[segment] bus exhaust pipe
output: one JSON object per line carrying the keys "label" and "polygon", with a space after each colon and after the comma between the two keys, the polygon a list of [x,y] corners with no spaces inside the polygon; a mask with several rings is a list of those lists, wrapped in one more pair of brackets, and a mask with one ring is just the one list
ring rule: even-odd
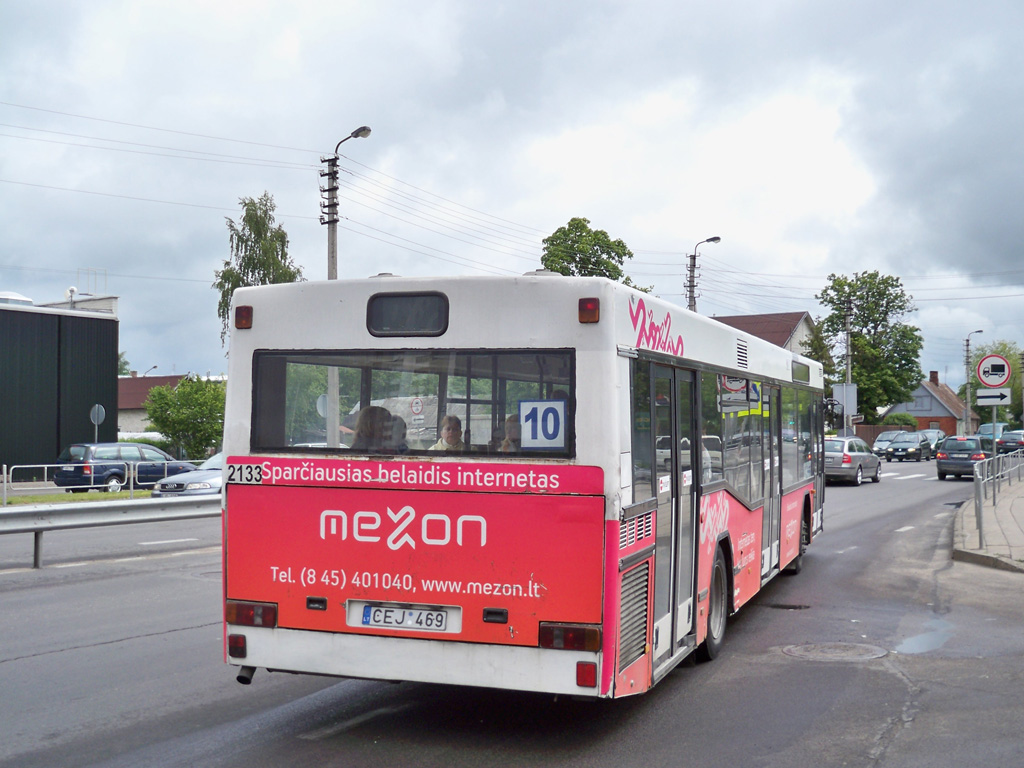
{"label": "bus exhaust pipe", "polygon": [[249,685],[255,673],[256,669],[255,667],[245,666],[240,668],[239,672],[236,678],[237,682],[244,685]]}

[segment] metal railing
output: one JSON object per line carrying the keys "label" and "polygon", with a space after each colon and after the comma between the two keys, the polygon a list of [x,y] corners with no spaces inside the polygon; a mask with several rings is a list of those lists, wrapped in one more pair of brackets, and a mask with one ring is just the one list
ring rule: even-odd
{"label": "metal railing", "polygon": [[44,532],[103,526],[173,521],[221,516],[221,494],[207,496],[107,501],[102,503],[92,502],[65,503],[12,507],[0,510],[0,534],[34,533],[33,568],[42,567],[42,538]]}
{"label": "metal railing", "polygon": [[[2,486],[0,493],[0,506],[7,506],[12,491],[17,490],[41,491],[51,487],[49,483],[53,482],[57,470],[66,465],[62,463],[50,463],[52,464],[4,465],[0,469],[0,479]],[[121,467],[123,481],[117,491],[127,487],[129,498],[133,499],[136,488],[143,489],[135,483],[139,465],[152,466],[162,465],[163,476],[167,477],[168,464],[164,462],[129,462],[113,460],[103,460],[98,464],[105,468],[112,467]],[[91,476],[88,484],[72,486],[51,486],[54,493],[72,489],[84,491],[93,490],[106,491],[113,490],[104,481],[96,482],[96,478]],[[32,476],[22,480],[17,479],[18,475]],[[42,469],[42,482],[36,478]]]}
{"label": "metal railing", "polygon": [[974,464],[974,503],[979,540],[978,549],[984,548],[985,542],[982,513],[984,504],[989,503],[995,508],[1004,485],[1009,486],[1014,482],[1021,482],[1024,478],[1024,450],[1018,450],[1011,453],[999,454]]}

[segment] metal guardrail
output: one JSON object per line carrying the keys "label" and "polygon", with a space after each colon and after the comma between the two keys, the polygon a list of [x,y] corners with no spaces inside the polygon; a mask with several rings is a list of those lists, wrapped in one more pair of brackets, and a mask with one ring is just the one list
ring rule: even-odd
{"label": "metal guardrail", "polygon": [[[0,480],[2,480],[2,496],[0,506],[6,506],[10,492],[17,485],[30,486],[35,490],[48,487],[51,480],[51,471],[55,477],[57,470],[66,465],[62,463],[50,463],[52,464],[4,465],[0,469]],[[163,476],[167,477],[168,463],[147,461],[139,462],[127,462],[115,460],[102,460],[101,465],[106,466],[122,467],[124,479],[118,491],[127,487],[130,498],[134,498],[134,492],[137,488],[135,481],[138,474],[137,465],[153,465],[162,464]],[[53,486],[53,490],[57,492],[71,488],[82,491],[95,490],[109,492],[110,488],[105,482],[96,483],[95,478],[90,477],[90,484],[75,486]],[[37,485],[40,481],[31,479],[19,481],[15,477],[20,474],[37,474],[37,470],[42,470],[42,486]],[[144,486],[137,486],[141,490]]]}
{"label": "metal guardrail", "polygon": [[993,507],[997,504],[1003,486],[1024,480],[1024,450],[1018,450],[1011,453],[999,454],[974,464],[974,503],[979,540],[978,549],[985,548],[985,539],[982,518],[983,505],[990,500]]}
{"label": "metal guardrail", "polygon": [[42,537],[44,532],[102,526],[173,521],[221,516],[221,495],[115,501],[68,503],[0,508],[0,534],[34,533],[33,568],[40,568],[42,564]]}

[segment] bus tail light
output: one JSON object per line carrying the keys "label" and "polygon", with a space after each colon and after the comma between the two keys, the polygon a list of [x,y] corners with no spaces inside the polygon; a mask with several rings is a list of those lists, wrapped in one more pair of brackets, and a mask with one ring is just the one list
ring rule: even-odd
{"label": "bus tail light", "polygon": [[235,307],[235,311],[234,324],[236,329],[251,329],[253,322],[253,307],[249,305],[241,305]]}
{"label": "bus tail light", "polygon": [[594,662],[582,662],[577,662],[576,673],[576,686],[592,688],[597,687],[597,664]]}
{"label": "bus tail light", "polygon": [[581,324],[598,323],[600,316],[600,300],[597,298],[580,298],[578,306],[578,319]]}
{"label": "bus tail light", "polygon": [[583,651],[598,651],[601,646],[601,632],[599,627],[579,625],[555,624],[546,624],[542,623],[539,628],[539,647],[551,649]]}
{"label": "bus tail light", "polygon": [[227,623],[244,626],[263,627],[276,627],[277,617],[277,605],[272,603],[262,603],[235,601],[228,600],[226,604],[225,614]]}
{"label": "bus tail light", "polygon": [[232,658],[239,658],[244,659],[247,655],[247,645],[245,635],[235,634],[228,634],[228,656]]}

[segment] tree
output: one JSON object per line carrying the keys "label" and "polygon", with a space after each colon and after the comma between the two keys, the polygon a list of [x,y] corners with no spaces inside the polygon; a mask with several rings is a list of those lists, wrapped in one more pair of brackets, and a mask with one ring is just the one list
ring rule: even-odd
{"label": "tree", "polygon": [[836,364],[829,341],[825,336],[822,329],[822,319],[819,317],[814,320],[810,336],[801,342],[802,354],[820,362],[823,367],[823,372],[826,382],[825,397],[831,397],[831,384],[836,382],[837,369]]}
{"label": "tree", "polygon": [[164,435],[184,451],[185,456],[195,458],[205,457],[208,452],[219,445],[222,439],[225,401],[225,385],[223,381],[204,380],[194,374],[189,374],[180,381],[176,387],[166,386],[153,387],[150,391],[145,406],[151,427]]}
{"label": "tree", "polygon": [[118,353],[118,376],[125,376],[130,375],[130,364],[126,357],[126,353],[122,351]]}
{"label": "tree", "polygon": [[[923,342],[919,328],[902,322],[904,316],[915,309],[911,297],[904,290],[899,278],[872,272],[854,273],[852,278],[833,274],[829,276],[827,286],[815,297],[831,311],[819,324],[823,335],[833,350],[845,347],[845,318],[848,307],[851,317],[852,381],[857,384],[860,409],[867,423],[878,423],[878,409],[908,401],[923,378],[919,358]],[[836,380],[845,380],[845,366],[836,364],[843,374],[836,373]]]}
{"label": "tree", "polygon": [[612,240],[606,231],[591,229],[589,220],[578,217],[570,219],[568,223],[543,240],[544,254],[541,260],[544,268],[564,275],[587,276],[602,276],[649,293],[652,288],[635,286],[622,268],[625,260],[634,256],[622,239]]}
{"label": "tree", "polygon": [[213,287],[219,291],[218,314],[222,322],[221,340],[223,345],[227,335],[232,294],[238,287],[294,282],[303,280],[301,268],[292,262],[288,254],[288,237],[281,225],[275,225],[274,211],[276,206],[272,197],[265,191],[258,200],[243,197],[239,201],[242,207],[242,216],[238,224],[226,217],[229,234],[231,257],[225,260],[222,269],[216,272]]}

